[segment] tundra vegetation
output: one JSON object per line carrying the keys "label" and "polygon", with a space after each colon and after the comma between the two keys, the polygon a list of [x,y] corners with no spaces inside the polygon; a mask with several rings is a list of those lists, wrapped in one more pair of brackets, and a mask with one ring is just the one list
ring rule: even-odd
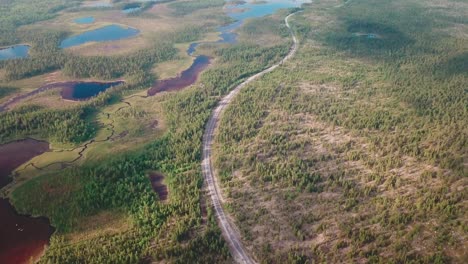
{"label": "tundra vegetation", "polygon": [[[368,0],[350,1],[340,8],[341,1],[318,0],[309,6],[291,22],[301,41],[301,47],[296,57],[277,70],[245,88],[226,111],[216,138],[216,164],[227,200],[227,208],[234,217],[246,245],[260,263],[450,263],[463,263],[467,258],[467,171],[468,131],[467,4],[461,1],[382,1]],[[249,32],[253,26],[247,26],[243,29]]]}

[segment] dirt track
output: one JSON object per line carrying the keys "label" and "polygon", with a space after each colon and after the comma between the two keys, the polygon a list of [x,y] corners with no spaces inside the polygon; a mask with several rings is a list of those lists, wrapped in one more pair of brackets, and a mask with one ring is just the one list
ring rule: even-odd
{"label": "dirt track", "polygon": [[226,108],[240,91],[243,88],[248,84],[262,76],[272,71],[278,67],[283,63],[293,57],[297,51],[298,47],[298,40],[294,33],[291,29],[289,23],[289,18],[296,13],[292,13],[285,18],[286,25],[290,31],[293,41],[293,45],[287,55],[281,61],[270,67],[250,77],[240,84],[221,100],[219,104],[213,112],[206,126],[203,138],[203,148],[202,169],[205,182],[204,183],[209,192],[217,218],[225,240],[228,244],[231,254],[236,262],[249,264],[251,263],[255,263],[254,259],[250,257],[242,244],[242,242],[235,226],[229,219],[224,211],[221,201],[222,201],[221,191],[218,185],[212,163],[212,156],[211,158],[213,140],[215,132],[219,125],[219,121],[223,113]]}

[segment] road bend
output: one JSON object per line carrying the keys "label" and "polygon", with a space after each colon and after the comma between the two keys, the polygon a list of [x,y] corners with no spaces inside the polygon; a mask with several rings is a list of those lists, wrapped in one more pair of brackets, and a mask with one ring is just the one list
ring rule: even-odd
{"label": "road bend", "polygon": [[209,192],[218,222],[225,240],[228,244],[231,254],[237,263],[250,264],[255,263],[254,259],[250,257],[242,243],[236,227],[227,216],[222,205],[222,195],[220,187],[216,179],[215,172],[213,168],[212,155],[212,146],[215,132],[219,125],[219,121],[224,111],[243,87],[262,76],[272,71],[294,56],[298,49],[298,40],[290,26],[289,21],[290,17],[297,13],[297,12],[288,15],[285,19],[285,23],[289,30],[293,40],[293,44],[289,52],[281,61],[270,67],[248,78],[236,87],[228,94],[223,98],[213,112],[206,126],[203,137],[202,171],[204,178],[204,183]]}

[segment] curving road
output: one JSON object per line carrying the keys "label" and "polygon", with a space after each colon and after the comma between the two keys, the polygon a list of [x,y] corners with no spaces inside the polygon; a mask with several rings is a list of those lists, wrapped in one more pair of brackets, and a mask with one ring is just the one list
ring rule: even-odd
{"label": "curving road", "polygon": [[294,56],[298,49],[298,41],[289,24],[289,18],[297,12],[288,15],[285,19],[285,23],[291,34],[293,41],[293,45],[287,55],[278,63],[250,77],[236,87],[227,95],[223,98],[213,112],[207,124],[203,137],[203,147],[202,168],[205,184],[208,188],[218,221],[224,238],[228,244],[231,254],[236,262],[241,263],[250,264],[255,262],[248,254],[242,243],[235,226],[228,218],[222,206],[222,196],[220,188],[216,180],[216,177],[212,162],[212,147],[214,134],[219,125],[219,121],[225,109],[232,101],[235,96],[248,84],[260,77],[272,71],[278,67],[284,62],[288,60]]}

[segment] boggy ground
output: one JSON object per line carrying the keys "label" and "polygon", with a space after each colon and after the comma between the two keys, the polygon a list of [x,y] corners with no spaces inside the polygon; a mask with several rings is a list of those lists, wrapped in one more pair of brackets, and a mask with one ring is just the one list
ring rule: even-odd
{"label": "boggy ground", "polygon": [[[466,259],[466,211],[466,156],[466,95],[461,89],[467,85],[467,75],[454,69],[451,73],[441,67],[449,57],[464,58],[465,32],[459,30],[466,27],[459,18],[465,15],[460,7],[443,10],[433,6],[441,1],[432,1],[428,6],[406,1],[377,4],[373,1],[350,2],[342,8],[335,8],[339,3],[332,1],[316,1],[292,22],[301,36],[302,46],[297,56],[278,70],[242,91],[222,119],[215,143],[218,168],[227,198],[227,208],[233,216],[251,253],[259,262],[280,263],[330,262],[376,263],[380,262],[463,263]],[[418,27],[421,17],[410,15],[416,13],[437,13],[434,24],[426,22],[427,28]],[[362,29],[379,34],[382,39],[356,39],[353,33]],[[393,10],[399,14],[382,15],[380,10]],[[386,56],[391,49],[394,56]],[[432,35],[438,34],[439,43]],[[425,53],[426,49],[439,51]]]}

